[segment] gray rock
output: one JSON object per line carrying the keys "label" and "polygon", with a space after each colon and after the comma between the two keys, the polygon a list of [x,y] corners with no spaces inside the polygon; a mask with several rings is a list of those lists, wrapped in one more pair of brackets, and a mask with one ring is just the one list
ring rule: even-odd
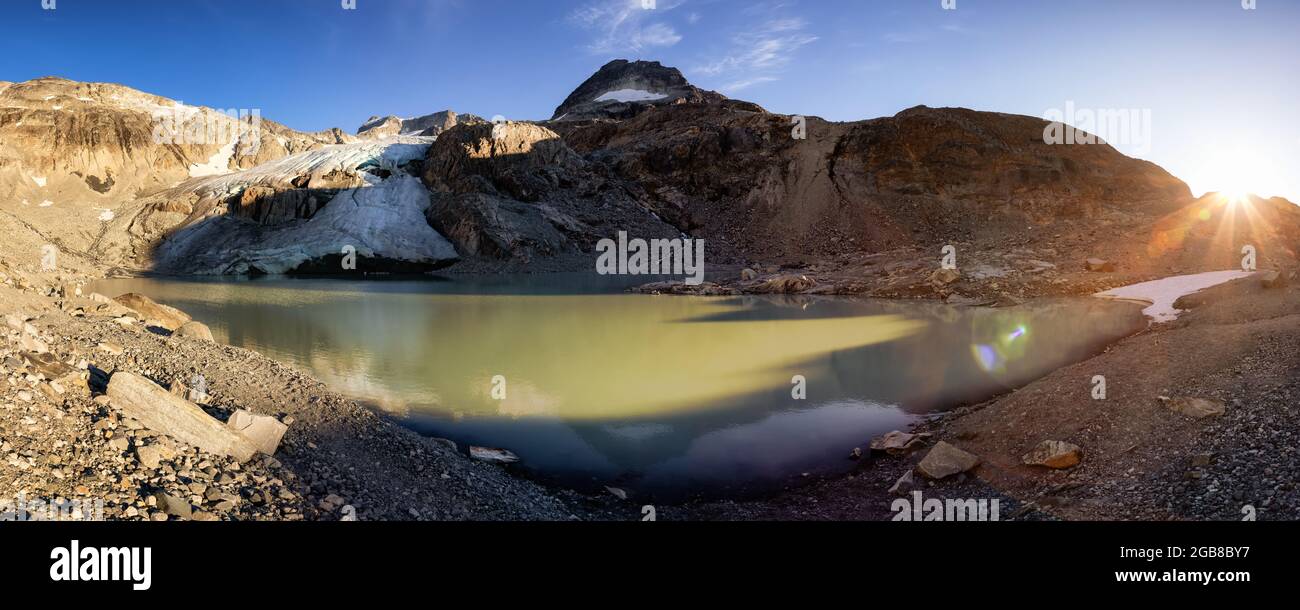
{"label": "gray rock", "polygon": [[918,466],[918,470],[922,475],[936,480],[968,471],[976,467],[980,462],[979,457],[940,440],[922,460]]}
{"label": "gray rock", "polygon": [[178,337],[186,337],[211,342],[215,341],[212,333],[209,327],[200,322],[194,321],[183,323],[173,334]]}
{"label": "gray rock", "polygon": [[1118,269],[1114,263],[1098,258],[1088,258],[1085,263],[1087,270],[1093,272],[1114,272]]}
{"label": "gray rock", "polygon": [[1287,286],[1289,282],[1289,278],[1286,272],[1278,270],[1263,271],[1261,280],[1264,287],[1268,289],[1272,289],[1283,288]]}
{"label": "gray rock", "polygon": [[165,513],[172,516],[187,520],[192,519],[192,508],[188,501],[170,494],[160,492],[153,495],[157,502],[157,507]]}
{"label": "gray rock", "polygon": [[227,427],[245,437],[261,452],[267,455],[274,455],[288,427],[276,418],[269,416],[255,414],[249,411],[241,409],[234,412],[227,422]]}
{"label": "gray rock", "polygon": [[1224,403],[1220,401],[1189,397],[1169,398],[1161,397],[1165,405],[1177,413],[1197,419],[1225,414],[1226,407]]}
{"label": "gray rock", "polygon": [[515,454],[507,450],[472,446],[470,448],[470,456],[475,459],[491,463],[504,464],[509,464],[519,462],[520,458]]}
{"label": "gray rock", "polygon": [[192,403],[173,395],[147,379],[128,372],[117,372],[110,378],[107,393],[128,417],[134,417],[151,430],[171,436],[176,439],[214,454],[231,457],[240,462],[248,461],[257,451],[257,447],[243,436],[233,431]]}
{"label": "gray rock", "polygon": [[1022,462],[1027,465],[1040,466],[1056,469],[1070,468],[1081,462],[1083,452],[1079,446],[1067,442],[1052,440],[1048,440],[1037,445],[1034,450],[1022,456]]}

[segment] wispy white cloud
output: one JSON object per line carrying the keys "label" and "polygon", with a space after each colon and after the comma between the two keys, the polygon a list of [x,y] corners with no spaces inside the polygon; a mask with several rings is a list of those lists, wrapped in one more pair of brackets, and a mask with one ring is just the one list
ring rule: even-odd
{"label": "wispy white cloud", "polygon": [[682,5],[686,0],[657,0],[648,3],[641,0],[597,0],[581,7],[569,15],[568,22],[580,28],[592,32],[595,37],[586,47],[592,54],[614,54],[628,52],[638,52],[652,48],[672,47],[681,41],[682,37],[673,26],[662,19],[666,13]]}
{"label": "wispy white cloud", "polygon": [[723,90],[736,91],[760,84],[778,80],[780,74],[793,60],[798,50],[820,39],[807,31],[808,25],[804,19],[795,17],[768,19],[749,30],[740,32],[732,37],[730,51],[722,57],[695,67],[693,72],[705,76],[731,79]]}

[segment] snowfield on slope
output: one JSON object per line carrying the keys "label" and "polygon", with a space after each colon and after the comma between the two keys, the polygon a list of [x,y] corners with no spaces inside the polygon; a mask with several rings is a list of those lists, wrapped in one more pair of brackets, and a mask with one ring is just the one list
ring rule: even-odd
{"label": "snowfield on slope", "polygon": [[1174,276],[1105,291],[1093,296],[1149,304],[1143,313],[1153,319],[1155,323],[1165,323],[1175,320],[1182,311],[1175,308],[1174,304],[1178,299],[1227,282],[1254,275],[1251,271],[1218,271],[1190,275]]}

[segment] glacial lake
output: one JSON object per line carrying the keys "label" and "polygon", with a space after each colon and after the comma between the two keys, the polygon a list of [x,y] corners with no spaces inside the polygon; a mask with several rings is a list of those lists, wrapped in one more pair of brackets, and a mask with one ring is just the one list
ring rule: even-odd
{"label": "glacial lake", "polygon": [[[731,496],[771,489],[811,476],[838,474],[855,468],[850,450],[928,414],[992,397],[1087,356],[1148,325],[1138,306],[1088,298],[1040,301],[1012,308],[966,308],[919,301],[887,301],[826,297],[692,297],[627,294],[620,283],[592,275],[532,275],[363,280],[266,278],[246,279],[138,279],[101,281],[91,288],[112,297],[134,291],[182,309],[211,327],[217,340],[296,365],[326,383],[423,434],[455,440],[464,452],[469,445],[508,449],[522,458],[516,467],[541,480],[586,490],[620,487],[639,497]],[[1080,378],[1080,397],[1086,397],[1088,379]]]}

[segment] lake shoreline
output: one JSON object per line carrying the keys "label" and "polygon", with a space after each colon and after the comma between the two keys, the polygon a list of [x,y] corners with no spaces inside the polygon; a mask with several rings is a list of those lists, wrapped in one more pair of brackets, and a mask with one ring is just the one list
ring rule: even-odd
{"label": "lake shoreline", "polygon": [[[267,469],[260,482],[246,486],[274,516],[236,513],[218,518],[336,519],[347,506],[361,519],[447,519],[640,520],[646,516],[636,497],[622,499],[613,492],[591,494],[543,485],[494,465],[477,462],[436,439],[423,437],[383,418],[300,371],[247,350],[164,336],[87,312],[85,299],[51,296],[39,277],[22,282],[29,288],[4,287],[0,304],[5,311],[22,311],[53,352],[71,360],[90,358],[101,371],[132,370],[163,382],[202,363],[204,372],[213,371],[211,392],[219,401],[293,421],[273,472]],[[1248,280],[1217,288],[1198,298],[1197,309],[1178,322],[1124,339],[1101,355],[1057,371],[1021,389],[928,421],[915,430],[975,451],[984,462],[968,474],[932,484],[920,483],[918,489],[937,496],[1002,498],[1002,519],[1121,518],[1095,508],[1104,498],[1058,498],[1117,480],[1114,463],[1094,474],[1092,464],[1099,459],[1116,459],[1121,467],[1141,452],[1096,453],[1085,444],[1085,464],[1071,472],[1027,472],[1015,463],[1016,444],[992,442],[1000,428],[990,414],[1020,407],[1018,397],[1058,383],[1101,360],[1117,360],[1121,368],[1149,359],[1165,334],[1215,330],[1213,321],[1201,321],[1202,311],[1249,299],[1274,303],[1243,324],[1253,329],[1280,317],[1300,315],[1284,292],[1259,292]],[[798,484],[780,492],[749,500],[692,502],[654,507],[657,519],[721,520],[888,519],[896,496],[888,491],[904,469],[911,470],[925,451],[903,456],[874,455],[869,449],[851,474]],[[86,444],[106,445],[96,419],[78,427]],[[90,411],[91,395],[63,398],[62,412]],[[97,354],[93,344],[108,340],[122,344],[124,355]],[[1069,411],[1072,398],[1041,399],[1045,411]],[[148,484],[139,486],[131,505],[148,500],[153,492]],[[158,511],[137,510],[134,517],[108,511],[109,518],[147,518]],[[1152,441],[1168,454],[1183,450],[1162,438]],[[69,496],[82,488],[68,483],[56,491]],[[10,330],[11,354],[21,333]],[[130,454],[112,457],[112,462],[130,462]],[[20,490],[0,486],[0,495]],[[1172,518],[1154,512],[1148,518]],[[103,489],[123,486],[118,480]],[[122,466],[131,477],[135,468]]]}

